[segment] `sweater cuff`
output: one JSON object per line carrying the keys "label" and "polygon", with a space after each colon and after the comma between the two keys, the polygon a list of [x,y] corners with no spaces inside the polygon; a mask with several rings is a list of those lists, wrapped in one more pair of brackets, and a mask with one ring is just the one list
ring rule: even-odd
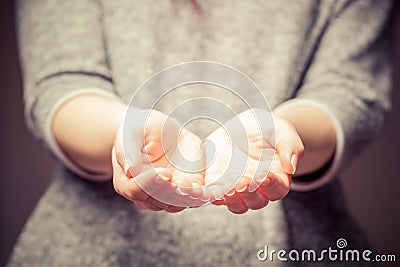
{"label": "sweater cuff", "polygon": [[103,90],[95,88],[82,88],[69,93],[60,98],[53,106],[48,115],[45,122],[44,129],[44,138],[50,149],[55,157],[65,166],[71,171],[77,175],[84,178],[91,179],[100,180],[104,180],[110,178],[110,174],[101,174],[89,172],[85,170],[72,161],[64,152],[59,145],[56,140],[53,134],[52,129],[52,124],[53,118],[58,109],[67,101],[72,98],[80,95],[87,94],[95,94],[100,95],[111,98],[118,99],[116,95],[110,92]]}
{"label": "sweater cuff", "polygon": [[301,105],[305,105],[312,106],[316,107],[325,112],[330,118],[334,126],[336,133],[336,147],[335,152],[331,160],[323,167],[319,170],[311,174],[302,176],[297,179],[294,175],[292,179],[291,189],[295,191],[308,191],[316,189],[322,186],[327,183],[334,178],[339,169],[339,167],[341,164],[343,156],[344,144],[345,142],[343,129],[338,119],[330,110],[320,103],[316,101],[310,100],[298,99],[294,99],[283,103],[273,110],[275,112],[279,112],[286,109]]}

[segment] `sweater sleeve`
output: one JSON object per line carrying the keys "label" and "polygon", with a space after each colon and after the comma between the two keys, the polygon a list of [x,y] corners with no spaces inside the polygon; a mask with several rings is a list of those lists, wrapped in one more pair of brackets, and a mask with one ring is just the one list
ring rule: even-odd
{"label": "sweater sleeve", "polygon": [[[302,191],[312,190],[326,183],[350,162],[352,158],[371,142],[374,137],[381,131],[387,113],[390,109],[391,67],[388,51],[390,51],[388,32],[386,27],[392,3],[390,0],[377,1],[373,0],[364,0],[360,1],[348,1],[340,3],[327,25],[315,49],[301,86],[297,92],[296,98],[281,105],[278,109],[288,108],[293,105],[306,104],[317,106],[323,110],[331,117],[337,131],[337,145],[335,154],[328,167],[308,177],[293,177],[292,189]],[[313,175],[314,179],[308,179]]]}
{"label": "sweater sleeve", "polygon": [[70,98],[81,94],[90,93],[99,94],[115,98],[112,79],[108,65],[102,30],[102,12],[97,0],[19,0],[17,4],[17,24],[20,58],[24,84],[24,93],[25,115],[28,126],[37,138],[50,148],[51,152],[70,169],[79,175],[86,177],[97,176],[84,171],[67,158],[56,142],[51,130],[51,121],[58,107]]}

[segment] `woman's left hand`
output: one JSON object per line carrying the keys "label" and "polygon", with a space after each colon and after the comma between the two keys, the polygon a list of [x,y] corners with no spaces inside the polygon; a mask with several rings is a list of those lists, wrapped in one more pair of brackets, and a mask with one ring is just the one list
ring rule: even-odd
{"label": "woman's left hand", "polygon": [[[253,109],[241,113],[227,122],[224,126],[214,131],[208,138],[214,144],[213,148],[206,149],[207,153],[214,148],[213,162],[206,168],[205,179],[205,185],[215,184],[215,186],[207,186],[214,189],[214,196],[217,200],[212,203],[218,205],[225,204],[230,211],[238,214],[245,213],[249,209],[256,210],[265,207],[269,202],[283,198],[289,192],[291,181],[291,175],[296,171],[298,160],[304,152],[304,147],[295,127],[289,122],[260,109]],[[211,161],[210,155],[207,159]],[[272,122],[273,117],[273,124],[265,121]]]}

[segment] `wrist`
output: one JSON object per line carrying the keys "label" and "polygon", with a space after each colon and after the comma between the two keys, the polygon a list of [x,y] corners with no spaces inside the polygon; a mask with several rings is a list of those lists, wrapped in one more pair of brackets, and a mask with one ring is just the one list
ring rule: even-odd
{"label": "wrist", "polygon": [[283,109],[278,109],[275,113],[277,116],[291,123],[296,129],[305,147],[304,153],[300,160],[296,173],[296,175],[305,175],[319,170],[327,164],[332,158],[335,152],[336,142],[336,130],[330,118],[324,111],[317,107],[304,104],[293,105]]}
{"label": "wrist", "polygon": [[114,142],[114,138],[117,130],[123,122],[126,109],[126,105],[116,99],[94,94],[84,94],[71,98],[60,106],[54,115],[52,122],[52,132],[58,144],[62,150],[71,161],[86,172],[96,174],[104,174],[102,177],[112,174],[111,155],[111,150]]}

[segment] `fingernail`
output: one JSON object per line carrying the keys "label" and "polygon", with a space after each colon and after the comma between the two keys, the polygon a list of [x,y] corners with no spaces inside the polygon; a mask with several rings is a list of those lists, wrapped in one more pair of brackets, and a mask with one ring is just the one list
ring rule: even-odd
{"label": "fingernail", "polygon": [[245,184],[240,184],[242,185],[238,185],[238,187],[236,189],[237,192],[241,193],[245,191],[246,191],[247,187],[247,185]]}
{"label": "fingernail", "polygon": [[231,190],[225,194],[227,195],[225,196],[229,196],[230,197],[234,195],[236,191],[237,190],[233,189]]}
{"label": "fingernail", "polygon": [[216,202],[217,201],[219,201],[223,200],[224,197],[222,196],[218,197],[215,197]]}
{"label": "fingernail", "polygon": [[207,187],[204,187],[203,189],[202,187],[203,193],[200,197],[200,200],[205,201],[209,201],[211,198],[212,194]]}
{"label": "fingernail", "polygon": [[218,185],[211,185],[207,188],[211,193],[213,198],[218,198],[223,197],[223,192],[222,188]]}
{"label": "fingernail", "polygon": [[191,196],[197,199],[202,196],[204,192],[203,193],[202,186],[200,184],[196,183],[192,183],[192,188],[187,188],[187,193]]}
{"label": "fingernail", "polygon": [[292,170],[293,170],[291,174],[294,174],[296,171],[297,166],[298,162],[298,156],[297,154],[293,154],[291,158],[291,160]]}
{"label": "fingernail", "polygon": [[176,193],[183,196],[187,196],[188,194],[183,192],[180,187],[177,187],[176,189]]}
{"label": "fingernail", "polygon": [[248,188],[248,192],[251,193],[255,192],[260,186],[262,184],[259,184],[252,182]]}

